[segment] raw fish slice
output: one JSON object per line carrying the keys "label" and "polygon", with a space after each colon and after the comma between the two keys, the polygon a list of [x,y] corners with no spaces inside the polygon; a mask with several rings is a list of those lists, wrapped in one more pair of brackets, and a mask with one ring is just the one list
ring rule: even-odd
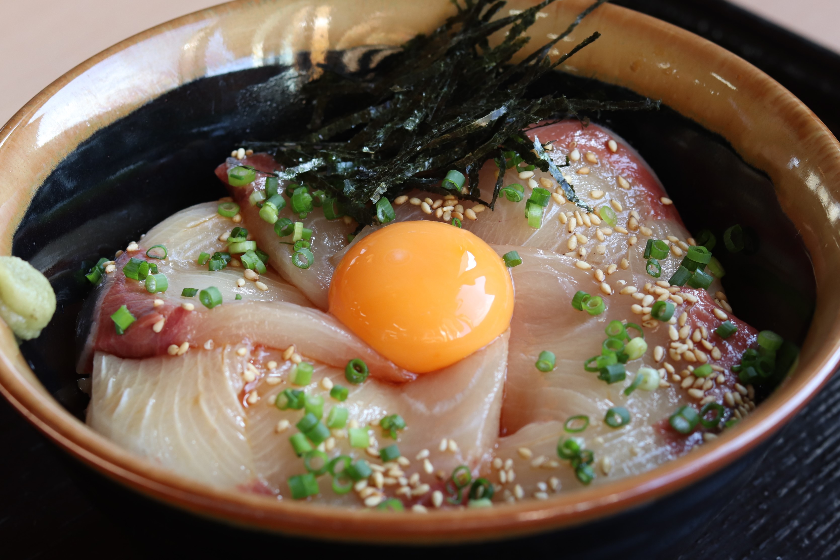
{"label": "raw fish slice", "polygon": [[[249,230],[261,249],[270,255],[270,265],[276,270],[289,282],[300,289],[311,301],[314,305],[324,310],[328,307],[327,295],[334,268],[329,258],[347,245],[347,235],[355,230],[355,222],[347,223],[341,219],[330,221],[325,218],[322,210],[317,208],[302,220],[292,213],[288,198],[286,207],[279,212],[277,216],[303,222],[305,228],[312,229],[314,233],[311,242],[311,250],[314,256],[314,263],[308,269],[300,269],[293,264],[291,258],[293,253],[290,245],[282,243],[291,241],[291,235],[281,239],[276,235],[273,225],[266,222],[259,217],[259,209],[249,203],[249,197],[256,190],[264,190],[265,178],[264,175],[246,187],[228,187],[232,195],[241,208],[241,212]],[[240,165],[249,165],[261,170],[270,171],[281,168],[267,154],[258,154],[241,160],[230,158],[216,169],[217,176],[227,185],[227,169]]]}
{"label": "raw fish slice", "polygon": [[95,355],[92,381],[92,397],[87,413],[87,423],[93,429],[124,447],[184,476],[212,485],[228,487],[246,483],[253,479],[254,473],[251,451],[247,440],[245,411],[238,397],[242,384],[238,373],[242,367],[242,359],[230,350],[217,350],[191,353],[176,360],[162,357],[139,360],[127,360],[101,353]]}
{"label": "raw fish slice", "polygon": [[[407,479],[415,472],[420,474],[422,483],[435,484],[436,478],[423,470],[423,461],[414,459],[421,450],[430,450],[429,459],[435,470],[449,475],[456,466],[466,464],[476,471],[489,460],[497,438],[505,376],[508,332],[488,346],[449,368],[422,376],[414,382],[398,386],[371,380],[359,385],[350,385],[345,378],[344,369],[316,364],[311,383],[305,387],[307,394],[323,396],[325,418],[334,405],[348,408],[350,418],[362,426],[376,424],[368,431],[381,449],[396,442],[403,457],[411,461],[411,467],[403,467]],[[288,476],[305,472],[301,460],[294,455],[288,438],[297,431],[293,426],[303,415],[301,411],[280,411],[272,404],[278,393],[289,387],[288,373],[291,366],[288,362],[248,386],[260,394],[260,403],[248,408],[248,436],[253,448],[255,465],[260,480],[273,490],[288,495]],[[407,425],[396,441],[384,435],[377,422],[389,414],[401,414]],[[336,446],[327,453],[331,458],[342,454],[365,459],[372,463],[382,463],[361,449],[351,448],[345,436],[335,438]],[[336,495],[329,486],[328,480],[321,479],[321,499],[333,504],[360,504],[356,494]],[[349,398],[343,403],[332,399],[323,384],[324,377],[349,389]],[[444,437],[457,443],[457,452],[439,451],[439,444]],[[289,420],[291,428],[279,434],[275,431],[278,421]],[[274,353],[259,357],[261,364],[271,359],[284,363]],[[392,494],[397,487],[392,485],[387,493]]]}

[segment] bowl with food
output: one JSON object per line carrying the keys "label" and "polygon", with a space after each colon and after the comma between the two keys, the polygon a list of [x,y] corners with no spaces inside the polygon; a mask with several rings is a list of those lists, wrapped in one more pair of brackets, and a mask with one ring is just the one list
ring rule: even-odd
{"label": "bowl with food", "polygon": [[[104,475],[151,498],[215,520],[302,538],[377,543],[449,545],[501,539],[511,544],[569,537],[569,554],[661,548],[709,515],[708,493],[725,494],[750,469],[745,456],[773,434],[826,382],[838,357],[838,300],[829,287],[840,256],[836,227],[840,145],[814,115],[786,90],[736,56],[668,24],[601,2],[235,2],[181,18],[120,43],[67,74],[23,108],[3,130],[4,197],[1,386],[8,399],[56,443]],[[614,538],[593,544],[591,535],[605,529]]]}

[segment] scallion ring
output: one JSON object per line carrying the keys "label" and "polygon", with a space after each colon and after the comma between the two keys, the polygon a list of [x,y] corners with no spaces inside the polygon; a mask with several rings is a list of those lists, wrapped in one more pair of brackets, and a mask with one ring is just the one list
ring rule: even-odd
{"label": "scallion ring", "polygon": [[[704,428],[711,429],[717,427],[722,420],[725,409],[721,404],[714,402],[710,402],[702,407],[699,415],[701,424]],[[705,416],[712,410],[716,415],[710,420],[706,420]]]}
{"label": "scallion ring", "polygon": [[644,379],[644,375],[640,375],[637,373],[631,385],[624,389],[623,393],[625,396],[629,396],[640,386]]}
{"label": "scallion ring", "polygon": [[599,296],[594,296],[586,300],[583,304],[583,309],[588,313],[593,316],[599,315],[605,311],[605,305],[602,298]]}
{"label": "scallion ring", "polygon": [[661,275],[662,269],[661,265],[658,260],[654,258],[647,259],[646,270],[647,274],[655,278],[659,278]]}
{"label": "scallion ring", "polygon": [[354,359],[349,361],[345,369],[345,377],[350,383],[357,384],[363,383],[369,375],[369,368],[363,360],[359,359]]}
{"label": "scallion ring", "polygon": [[449,190],[455,191],[460,193],[460,191],[466,180],[465,175],[459,171],[455,170],[449,170],[447,173],[441,184],[442,188]]}
{"label": "scallion ring", "polygon": [[[329,460],[327,454],[316,449],[306,452],[303,457],[304,461],[304,466],[307,471],[317,476],[322,475],[327,472],[329,465]],[[321,462],[321,467],[314,466],[313,463],[317,460]]]}
{"label": "scallion ring", "polygon": [[572,302],[572,306],[576,309],[582,311],[584,303],[591,297],[589,294],[584,291],[577,291],[573,297]]}
{"label": "scallion ring", "polygon": [[309,248],[303,248],[294,252],[292,258],[292,263],[297,267],[301,269],[308,269],[314,262],[314,255]]}
{"label": "scallion ring", "polygon": [[503,255],[503,259],[505,263],[506,267],[511,268],[522,264],[522,260],[517,251],[511,251]]}
{"label": "scallion ring", "polygon": [[542,351],[539,355],[538,359],[535,364],[537,369],[542,372],[546,373],[554,370],[556,363],[556,358],[555,354],[549,351]]}
{"label": "scallion ring", "polygon": [[612,407],[606,413],[604,421],[610,427],[615,428],[619,428],[629,424],[631,419],[629,411],[623,407]]}
{"label": "scallion ring", "polygon": [[211,309],[223,303],[222,295],[216,287],[211,287],[199,291],[199,300],[206,308]]}
{"label": "scallion ring", "polygon": [[615,227],[617,223],[617,218],[616,214],[614,210],[608,206],[603,206],[599,209],[598,213],[602,220],[612,227]]}
{"label": "scallion ring", "polygon": [[589,426],[590,420],[587,415],[578,415],[568,418],[564,424],[564,428],[566,432],[571,433],[579,433],[585,430]]}
{"label": "scallion ring", "polygon": [[240,206],[233,202],[224,202],[219,204],[217,210],[218,214],[224,217],[231,218],[238,214],[240,210]]}
{"label": "scallion ring", "polygon": [[670,320],[673,315],[675,308],[674,304],[669,301],[656,301],[651,308],[651,315],[653,318],[662,322],[666,322]]}

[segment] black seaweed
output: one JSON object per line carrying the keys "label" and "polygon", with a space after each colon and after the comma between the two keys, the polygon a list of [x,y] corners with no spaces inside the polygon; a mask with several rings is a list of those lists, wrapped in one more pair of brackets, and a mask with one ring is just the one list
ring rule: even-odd
{"label": "black seaweed", "polygon": [[[610,101],[571,99],[559,94],[533,98],[527,96],[529,86],[601,36],[596,32],[552,63],[548,54],[590,13],[609,0],[597,0],[576,18],[564,32],[515,65],[510,60],[530,39],[523,34],[535,21],[539,11],[556,0],[546,0],[524,11],[494,20],[506,2],[490,0],[453,1],[459,12],[429,35],[417,35],[380,65],[381,69],[361,79],[322,65],[323,75],[303,85],[298,101],[313,106],[309,135],[299,141],[245,142],[246,147],[270,152],[287,168],[277,176],[332,193],[341,203],[344,213],[365,224],[376,222],[373,206],[383,195],[391,200],[414,187],[446,195],[441,182],[450,169],[460,170],[469,180],[469,190],[459,196],[494,208],[506,166],[504,152],[514,152],[527,164],[551,173],[571,200],[589,212],[537,141],[533,145],[524,133],[527,128],[546,119],[556,120],[591,110],[632,110],[658,108],[658,101]],[[491,201],[480,200],[478,171],[488,160],[495,160],[500,173]],[[324,123],[325,115],[333,113],[349,95],[371,100],[363,109],[344,113]],[[507,29],[505,37],[496,47],[490,47],[489,36]]]}

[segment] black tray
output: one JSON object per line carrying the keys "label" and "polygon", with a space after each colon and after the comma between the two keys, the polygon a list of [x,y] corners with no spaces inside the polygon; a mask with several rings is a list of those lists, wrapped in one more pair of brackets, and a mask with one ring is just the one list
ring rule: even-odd
{"label": "black tray", "polygon": [[[840,484],[834,482],[840,452],[835,449],[832,419],[839,407],[835,403],[840,397],[840,378],[833,380],[811,405],[775,439],[756,473],[706,527],[698,526],[671,557],[686,560],[713,558],[840,558],[840,534],[835,526]],[[0,507],[0,556],[14,558],[44,558],[86,556],[92,558],[143,558],[137,535],[143,535],[143,521],[132,510],[135,504],[126,497],[125,516],[113,517],[113,502],[105,510],[99,506],[115,498],[111,488],[49,443],[0,399]],[[671,22],[707,38],[736,53],[767,72],[804,101],[838,135],[840,131],[840,112],[835,101],[840,98],[840,57],[729,4],[715,0],[624,0],[614,2]],[[201,523],[173,515],[171,535],[176,538],[180,531],[187,539],[200,539]],[[285,550],[261,550],[261,539],[245,536],[240,544],[242,553],[282,555]],[[190,550],[190,544],[182,542],[176,548]],[[169,557],[163,549],[154,556]],[[204,548],[196,541],[192,550]]]}

